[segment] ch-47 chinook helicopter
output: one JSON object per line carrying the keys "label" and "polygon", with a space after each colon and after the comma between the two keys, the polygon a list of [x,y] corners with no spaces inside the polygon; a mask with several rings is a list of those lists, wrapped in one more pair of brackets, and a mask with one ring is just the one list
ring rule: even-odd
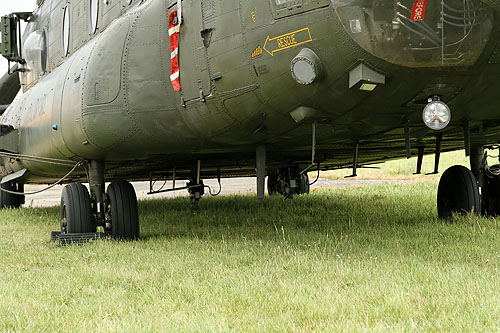
{"label": "ch-47 chinook helicopter", "polygon": [[[175,180],[190,180],[186,187],[195,203],[204,193],[203,179],[257,175],[258,197],[264,197],[266,175],[268,192],[289,196],[309,192],[308,171],[353,167],[353,176],[360,165],[418,154],[417,173],[425,154],[434,154],[437,173],[440,152],[465,148],[472,168],[455,166],[443,172],[438,191],[438,213],[441,218],[462,211],[490,214],[500,214],[500,168],[487,166],[485,152],[500,142],[500,0],[491,0],[43,0],[39,0],[33,13],[15,13],[1,18],[2,55],[16,66],[0,82],[1,125],[0,144],[1,207],[22,205],[24,183],[66,183],[61,200],[61,232],[73,234],[95,232],[98,225],[117,238],[131,239],[139,237],[138,203],[130,180],[172,180],[176,189]],[[23,19],[29,23],[21,37],[19,24]],[[81,181],[89,182],[90,194]]]}

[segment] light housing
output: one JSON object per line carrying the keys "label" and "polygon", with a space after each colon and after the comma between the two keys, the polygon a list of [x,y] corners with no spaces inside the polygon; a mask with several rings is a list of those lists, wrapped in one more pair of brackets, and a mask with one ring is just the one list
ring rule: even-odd
{"label": "light housing", "polygon": [[424,122],[430,129],[438,131],[443,129],[447,127],[451,120],[451,111],[447,104],[441,101],[437,100],[431,100],[424,108],[422,117]]}
{"label": "light housing", "polygon": [[309,85],[316,82],[320,81],[324,75],[324,71],[322,63],[320,59],[313,50],[307,48],[303,48],[300,52],[291,62],[291,72],[292,76],[297,83],[304,85]]}
{"label": "light housing", "polygon": [[363,63],[360,63],[354,68],[349,72],[349,89],[352,88],[370,92],[375,90],[379,85],[384,85],[386,80],[385,75],[380,73],[373,69],[369,66]]}

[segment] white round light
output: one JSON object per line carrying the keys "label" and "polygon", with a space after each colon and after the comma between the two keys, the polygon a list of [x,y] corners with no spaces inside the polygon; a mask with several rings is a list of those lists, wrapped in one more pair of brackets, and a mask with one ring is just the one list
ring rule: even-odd
{"label": "white round light", "polygon": [[307,48],[303,48],[299,53],[291,62],[291,73],[296,82],[303,85],[309,85],[313,83],[321,80],[323,76],[323,67],[320,59],[313,50]]}
{"label": "white round light", "polygon": [[292,75],[296,81],[300,84],[307,85],[312,84],[315,80],[317,76],[316,68],[314,63],[309,59],[305,57],[296,57],[292,62],[291,68],[292,70]]}
{"label": "white round light", "polygon": [[451,112],[449,107],[444,102],[438,101],[432,101],[426,105],[423,111],[423,120],[426,125],[433,130],[441,130],[445,128],[449,123],[451,119]]}

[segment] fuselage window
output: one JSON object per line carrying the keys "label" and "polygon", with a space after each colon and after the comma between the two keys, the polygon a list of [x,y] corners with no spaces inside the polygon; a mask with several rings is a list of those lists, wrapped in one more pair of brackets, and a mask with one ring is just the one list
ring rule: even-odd
{"label": "fuselage window", "polygon": [[46,70],[47,51],[46,42],[45,32],[43,30],[39,30],[32,33],[27,37],[24,43],[23,50],[23,54],[30,72],[34,72],[38,74],[43,74]]}
{"label": "fuselage window", "polygon": [[63,22],[63,51],[65,56],[68,55],[69,51],[70,31],[70,19],[69,6],[67,6],[64,11]]}
{"label": "fuselage window", "polygon": [[45,33],[42,29],[31,33],[25,39],[23,47],[23,56],[26,62],[25,67],[27,70],[21,73],[21,82],[25,85],[30,85],[35,82],[46,72],[47,64],[47,45]]}
{"label": "fuselage window", "polygon": [[90,5],[91,21],[91,25],[92,33],[95,33],[97,29],[98,24],[99,6],[99,0],[90,0]]}

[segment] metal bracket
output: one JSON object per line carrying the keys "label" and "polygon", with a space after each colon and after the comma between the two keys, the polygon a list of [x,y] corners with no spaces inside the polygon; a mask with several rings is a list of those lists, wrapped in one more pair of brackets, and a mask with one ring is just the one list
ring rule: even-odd
{"label": "metal bracket", "polygon": [[9,62],[9,74],[10,72],[10,62],[17,62],[22,64],[26,63],[22,56],[21,25],[21,20],[28,22],[32,14],[31,12],[16,12],[9,15],[1,17],[0,31],[2,36],[2,42],[0,45],[0,52]]}
{"label": "metal bracket", "polygon": [[182,0],[177,0],[177,10],[178,14],[177,16],[179,21],[178,24],[181,25],[183,21],[182,12]]}

